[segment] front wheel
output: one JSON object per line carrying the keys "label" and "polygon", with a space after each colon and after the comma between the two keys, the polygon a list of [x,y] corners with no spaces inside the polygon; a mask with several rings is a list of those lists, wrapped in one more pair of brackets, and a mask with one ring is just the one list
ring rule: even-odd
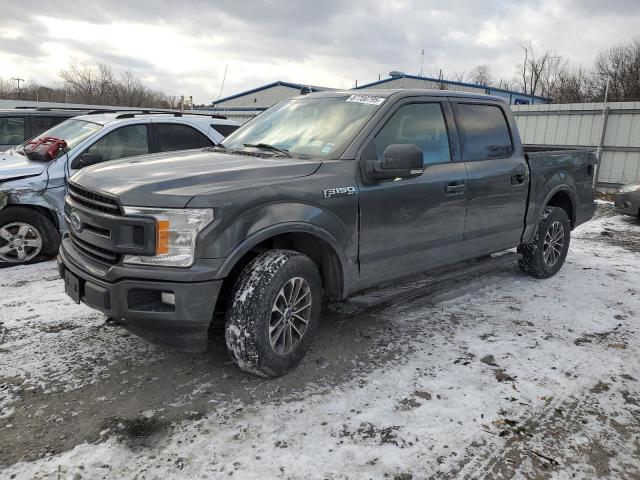
{"label": "front wheel", "polygon": [[523,272],[537,278],[548,278],[556,274],[562,266],[568,252],[570,241],[570,221],[565,211],[557,207],[546,207],[539,222],[532,244],[520,245],[518,252],[522,254],[519,265]]}
{"label": "front wheel", "polygon": [[0,264],[29,264],[49,258],[56,253],[59,245],[59,233],[50,220],[36,210],[27,207],[15,206],[10,206],[0,211]]}
{"label": "front wheel", "polygon": [[312,343],[320,315],[322,298],[322,282],[317,268],[310,258],[298,252],[278,249],[260,255],[244,268],[234,288],[227,314],[225,333],[226,344],[231,355],[242,370],[266,377],[282,376],[301,362]]}

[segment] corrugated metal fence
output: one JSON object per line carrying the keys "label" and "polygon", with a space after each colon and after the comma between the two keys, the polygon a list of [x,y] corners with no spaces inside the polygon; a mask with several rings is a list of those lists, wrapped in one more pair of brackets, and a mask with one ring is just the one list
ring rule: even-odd
{"label": "corrugated metal fence", "polygon": [[600,150],[601,160],[599,176],[599,190],[613,192],[619,185],[640,180],[640,102],[613,102],[606,104],[601,103],[559,104],[516,106],[512,107],[523,143],[548,146],[591,147]]}

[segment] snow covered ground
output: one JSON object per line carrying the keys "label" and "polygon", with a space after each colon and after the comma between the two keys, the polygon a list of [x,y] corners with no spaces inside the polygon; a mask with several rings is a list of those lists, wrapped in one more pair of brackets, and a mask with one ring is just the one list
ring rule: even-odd
{"label": "snow covered ground", "polygon": [[640,225],[632,218],[612,215],[605,204],[599,218],[575,230],[566,264],[557,276],[543,281],[526,277],[512,266],[466,284],[462,296],[437,303],[415,298],[346,319],[327,310],[316,347],[297,371],[283,378],[269,381],[246,376],[229,363],[220,340],[212,339],[209,353],[197,355],[163,351],[105,322],[103,316],[67,300],[53,263],[0,270],[0,461],[2,478],[292,478],[594,478],[639,478],[640,469]]}

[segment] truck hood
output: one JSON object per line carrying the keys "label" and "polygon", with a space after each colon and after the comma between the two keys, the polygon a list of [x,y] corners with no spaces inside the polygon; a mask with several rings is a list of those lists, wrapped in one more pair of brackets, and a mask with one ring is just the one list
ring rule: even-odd
{"label": "truck hood", "polygon": [[26,156],[16,153],[14,149],[12,149],[5,152],[0,153],[0,182],[4,181],[30,177],[40,175],[49,163],[29,160]]}
{"label": "truck hood", "polygon": [[72,181],[83,187],[117,196],[123,205],[175,208],[183,208],[194,196],[228,189],[241,188],[309,175],[313,174],[321,165],[321,161],[274,157],[260,157],[203,150],[189,150],[187,151],[148,155],[109,162],[84,169],[72,177]]}

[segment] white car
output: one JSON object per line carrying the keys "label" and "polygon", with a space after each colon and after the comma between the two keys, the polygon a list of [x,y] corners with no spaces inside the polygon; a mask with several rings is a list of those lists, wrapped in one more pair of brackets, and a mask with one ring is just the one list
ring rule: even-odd
{"label": "white car", "polygon": [[175,112],[131,111],[96,112],[66,120],[17,147],[0,154],[0,263],[28,263],[49,257],[56,253],[61,232],[65,230],[64,213],[64,198],[67,192],[68,179],[80,169],[96,164],[138,155],[210,147],[215,145],[240,126],[235,122],[216,115]]}

